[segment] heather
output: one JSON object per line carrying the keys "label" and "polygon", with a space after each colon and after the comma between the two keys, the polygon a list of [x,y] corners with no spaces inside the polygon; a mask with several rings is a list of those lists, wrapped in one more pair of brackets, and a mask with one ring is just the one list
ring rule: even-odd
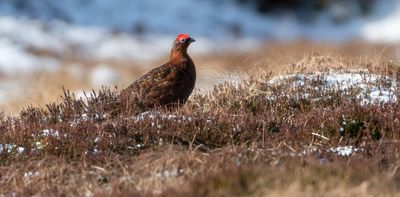
{"label": "heather", "polygon": [[260,69],[237,74],[241,77],[216,85],[209,91],[196,91],[181,108],[169,109],[160,107],[149,111],[144,111],[131,102],[118,98],[119,87],[104,87],[78,98],[66,89],[60,100],[40,107],[34,106],[27,107],[15,116],[3,115],[0,124],[1,131],[0,140],[0,192],[5,195],[36,195],[41,196],[62,195],[109,196],[115,195],[144,196],[295,196],[303,195],[320,196],[372,196],[381,195],[394,196],[399,193],[400,180],[399,161],[399,123],[398,61],[356,61],[338,57],[311,55],[287,66],[288,70],[279,73]]}

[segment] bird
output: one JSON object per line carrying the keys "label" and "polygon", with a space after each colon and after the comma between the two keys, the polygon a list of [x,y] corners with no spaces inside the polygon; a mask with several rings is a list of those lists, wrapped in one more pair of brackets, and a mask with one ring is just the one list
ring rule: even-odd
{"label": "bird", "polygon": [[158,67],[153,69],[139,78],[122,91],[121,95],[129,97],[134,97],[137,99],[139,106],[149,109],[159,106],[164,106],[171,107],[180,106],[186,103],[194,88],[196,79],[196,70],[194,62],[188,54],[187,50],[190,44],[197,41],[185,33],[182,33],[177,36],[173,42],[169,61],[166,63]]}

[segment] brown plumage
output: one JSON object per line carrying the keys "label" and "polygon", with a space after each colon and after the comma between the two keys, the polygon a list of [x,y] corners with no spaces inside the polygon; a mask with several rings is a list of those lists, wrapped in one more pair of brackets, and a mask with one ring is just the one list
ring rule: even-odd
{"label": "brown plumage", "polygon": [[194,39],[185,34],[181,34],[174,40],[169,61],[163,65],[150,71],[134,82],[121,92],[122,94],[131,97],[136,97],[138,100],[140,105],[148,108],[152,108],[156,106],[175,106],[178,104],[184,104],[190,95],[194,87],[196,78],[196,72],[194,63],[187,53],[187,49],[190,44],[195,41]]}

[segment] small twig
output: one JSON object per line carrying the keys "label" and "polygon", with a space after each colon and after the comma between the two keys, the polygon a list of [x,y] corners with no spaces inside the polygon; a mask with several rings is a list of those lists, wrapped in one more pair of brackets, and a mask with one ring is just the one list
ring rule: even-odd
{"label": "small twig", "polygon": [[43,108],[36,100],[30,97],[24,97],[27,99],[32,101],[38,106],[40,107],[38,108]]}
{"label": "small twig", "polygon": [[320,134],[314,132],[310,133],[315,136],[319,137],[326,140],[330,141],[330,139]]}
{"label": "small twig", "polygon": [[[192,150],[192,146],[194,142],[197,135],[197,132],[196,132],[193,137],[192,141],[191,141],[189,146],[189,150]],[[197,148],[196,146],[195,151]]]}

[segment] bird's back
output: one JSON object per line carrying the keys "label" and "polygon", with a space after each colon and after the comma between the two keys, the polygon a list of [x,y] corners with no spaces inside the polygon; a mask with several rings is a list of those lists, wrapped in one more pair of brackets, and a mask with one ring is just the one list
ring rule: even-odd
{"label": "bird's back", "polygon": [[196,73],[194,63],[189,57],[186,61],[182,61],[177,63],[169,62],[150,71],[134,82],[122,92],[126,94],[137,97],[140,103],[146,107],[151,108],[157,106],[171,105],[180,103],[181,104],[185,103],[190,95],[194,87],[196,78]]}

